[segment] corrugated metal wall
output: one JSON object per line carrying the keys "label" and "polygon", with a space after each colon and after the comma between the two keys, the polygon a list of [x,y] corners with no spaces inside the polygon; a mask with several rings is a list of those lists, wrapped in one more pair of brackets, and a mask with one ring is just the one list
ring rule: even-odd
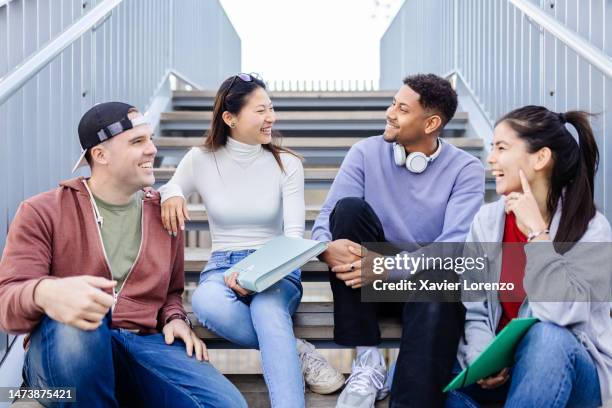
{"label": "corrugated metal wall", "polygon": [[402,80],[408,73],[431,72],[446,75],[454,69],[454,41],[453,22],[454,14],[453,1],[445,0],[406,0],[383,36],[380,45],[380,83],[379,88],[383,90],[396,89],[402,84]]}
{"label": "corrugated metal wall", "polygon": [[[2,182],[0,189],[0,249],[4,246],[5,233],[17,207],[23,199],[55,186],[63,179],[70,177],[71,164],[76,160],[80,151],[76,130],[81,114],[97,102],[109,100],[125,100],[144,110],[170,65],[169,54],[170,2],[163,0],[132,0],[120,4],[113,12],[109,19],[95,30],[87,33],[65,50],[0,107],[0,170]],[[84,8],[82,0],[44,1],[14,0],[0,9],[0,57],[0,75],[5,75],[32,53],[54,38],[72,23],[95,6],[95,2],[87,2]]]}
{"label": "corrugated metal wall", "polygon": [[[563,111],[578,108],[601,114],[592,121],[602,156],[596,183],[596,197],[599,209],[612,219],[612,188],[607,185],[612,178],[612,81],[551,34],[534,23],[508,0],[461,0],[449,1],[407,0],[382,40],[381,47],[381,88],[396,89],[404,75],[419,72],[433,72],[443,76],[453,70],[458,73],[491,124],[504,113],[522,105],[537,104],[547,106],[550,110]],[[605,23],[612,21],[612,0],[532,0],[530,1],[609,56],[612,55],[612,28]],[[449,37],[457,39],[455,48],[448,50]],[[437,52],[424,52],[426,47],[433,47]],[[486,141],[491,138],[491,134],[481,134]],[[451,57],[456,51],[456,61],[453,65]],[[432,30],[440,32],[430,38]],[[448,15],[456,12],[455,20]]]}
{"label": "corrugated metal wall", "polygon": [[[241,66],[241,41],[225,12],[217,0],[176,0],[174,10],[174,28],[173,33],[175,45],[173,49],[174,57],[173,68],[178,72],[204,89],[217,90],[221,82],[230,75],[240,72]],[[207,39],[199,44],[194,44],[194,39]],[[201,52],[194,52],[194,45],[197,49],[201,47]]]}
{"label": "corrugated metal wall", "polygon": [[[172,68],[176,67],[197,84],[217,86],[221,79],[240,70],[240,40],[217,0],[128,0],[116,7],[110,16],[64,50],[0,107],[0,253],[4,247],[8,227],[20,202],[26,198],[56,186],[60,181],[71,177],[70,171],[80,152],[76,130],[81,115],[95,103],[111,100],[129,101],[144,111]],[[55,0],[51,1],[13,0],[0,2],[0,80],[30,56],[104,0]],[[0,363],[13,339],[0,332]]]}

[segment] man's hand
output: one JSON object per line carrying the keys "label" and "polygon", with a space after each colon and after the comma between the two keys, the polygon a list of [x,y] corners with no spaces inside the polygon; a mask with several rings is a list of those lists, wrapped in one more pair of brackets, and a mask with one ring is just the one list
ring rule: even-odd
{"label": "man's hand", "polygon": [[357,261],[362,257],[355,255],[355,251],[351,251],[348,247],[352,247],[358,251],[361,245],[347,239],[338,239],[330,242],[326,251],[319,255],[319,259],[325,263],[331,268],[342,265]]}
{"label": "man's hand", "polygon": [[499,387],[505,383],[510,377],[508,368],[503,368],[499,373],[480,380],[477,383],[484,389],[493,389]]}
{"label": "man's hand", "polygon": [[185,321],[178,319],[174,319],[169,322],[163,327],[162,332],[163,332],[166,344],[170,345],[174,342],[175,338],[179,338],[185,343],[187,355],[192,358],[194,350],[195,350],[196,359],[200,361],[209,361],[209,357],[207,348],[203,341],[199,339],[195,333],[190,328]]}
{"label": "man's hand", "polygon": [[47,316],[56,321],[84,330],[95,330],[101,325],[104,318],[114,301],[113,296],[103,291],[105,289],[113,289],[118,282],[99,277],[85,275],[73,277],[56,279],[43,279],[36,287],[34,294],[35,304],[43,310]]}
{"label": "man's hand", "polygon": [[[348,248],[350,253],[357,258],[357,260],[344,264],[336,265],[330,270],[335,273],[337,278],[343,281],[348,286],[354,289],[357,289],[370,284],[376,279],[385,279],[385,276],[374,274],[372,266],[373,264],[373,259],[382,255],[361,246],[356,246],[350,245]],[[370,266],[364,269],[364,267],[369,265]]]}

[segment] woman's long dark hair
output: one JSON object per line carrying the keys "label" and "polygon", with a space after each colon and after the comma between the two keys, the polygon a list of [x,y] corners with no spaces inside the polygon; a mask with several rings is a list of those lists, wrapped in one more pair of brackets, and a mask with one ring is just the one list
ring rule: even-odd
{"label": "woman's long dark hair", "polygon": [[[258,88],[266,89],[265,83],[260,79],[250,74],[251,81],[244,81],[238,76],[232,76],[226,79],[221,85],[216,95],[213,107],[213,115],[210,128],[204,135],[205,139],[202,147],[213,152],[226,145],[230,132],[230,128],[224,121],[222,117],[223,112],[227,111],[233,114],[238,114],[244,106],[249,95]],[[289,153],[301,159],[303,158],[289,149],[280,146],[274,143],[279,134],[274,131],[271,143],[262,145],[263,148],[271,152],[282,171],[285,171],[280,155],[282,153]]]}
{"label": "woman's long dark hair", "polygon": [[[495,123],[506,122],[528,146],[528,152],[533,153],[546,146],[552,151],[553,165],[547,201],[547,208],[551,216],[555,213],[560,199],[562,208],[559,226],[554,241],[556,251],[562,254],[566,252],[584,235],[590,221],[596,215],[596,207],[594,201],[594,178],[599,162],[599,152],[589,120],[590,113],[582,111],[569,111],[565,113],[554,113],[544,107],[530,105],[509,112]],[[578,142],[566,126],[566,122],[575,128],[578,136]]]}

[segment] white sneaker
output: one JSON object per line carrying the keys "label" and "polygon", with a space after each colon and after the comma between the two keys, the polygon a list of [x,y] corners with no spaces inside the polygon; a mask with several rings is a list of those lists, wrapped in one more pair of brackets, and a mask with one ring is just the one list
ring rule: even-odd
{"label": "white sneaker", "polygon": [[352,372],[346,382],[346,386],[338,398],[336,408],[374,408],[375,401],[385,399],[389,393],[389,388],[385,385],[387,373],[386,367],[382,358],[378,358],[369,350],[356,358],[352,365]]}
{"label": "white sneaker", "polygon": [[335,392],[343,386],[345,378],[341,373],[331,366],[327,360],[322,355],[318,353],[313,345],[302,339],[296,339],[298,352],[305,382],[312,391],[319,394],[329,394]]}

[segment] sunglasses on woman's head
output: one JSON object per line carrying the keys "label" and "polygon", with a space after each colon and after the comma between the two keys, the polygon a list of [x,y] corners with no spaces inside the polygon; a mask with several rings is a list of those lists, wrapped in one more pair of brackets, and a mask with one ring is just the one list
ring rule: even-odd
{"label": "sunglasses on woman's head", "polygon": [[261,79],[261,78],[258,74],[254,73],[246,74],[248,73],[240,73],[236,75],[235,74],[227,90],[228,94],[238,77],[239,78],[244,82],[249,82],[253,81],[254,78],[262,80]]}

